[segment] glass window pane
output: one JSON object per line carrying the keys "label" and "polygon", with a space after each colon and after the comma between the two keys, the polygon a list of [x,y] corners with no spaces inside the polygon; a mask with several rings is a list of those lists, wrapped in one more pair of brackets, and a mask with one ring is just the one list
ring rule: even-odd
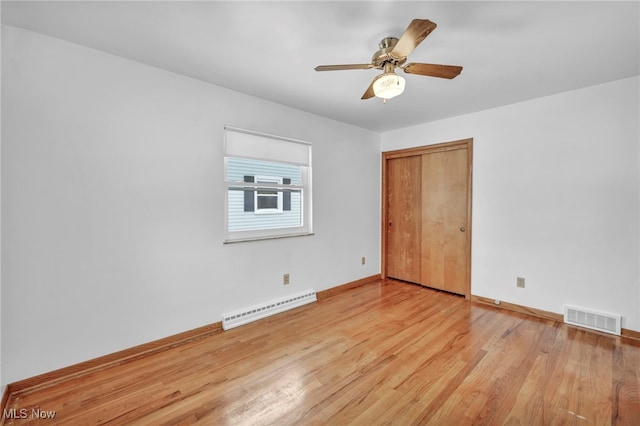
{"label": "glass window pane", "polygon": [[258,198],[258,209],[278,209],[278,200],[277,196],[263,196],[259,195]]}
{"label": "glass window pane", "polygon": [[227,160],[227,173],[226,180],[229,182],[244,182],[244,176],[276,176],[285,179],[290,179],[289,183],[295,185],[301,185],[301,172],[302,166],[283,163],[277,163],[257,160],[229,157]]}
{"label": "glass window pane", "polygon": [[[253,200],[254,195],[252,190],[246,190],[239,188],[230,187],[228,191],[228,213],[227,211],[228,231],[231,232],[264,229],[289,228],[299,227],[303,226],[302,191],[291,191],[290,210],[284,210],[276,214],[256,214],[254,207],[247,212],[244,207],[252,207],[245,204],[245,192],[250,194],[247,198]],[[264,198],[270,198],[277,199],[277,197],[258,197],[259,199]]]}

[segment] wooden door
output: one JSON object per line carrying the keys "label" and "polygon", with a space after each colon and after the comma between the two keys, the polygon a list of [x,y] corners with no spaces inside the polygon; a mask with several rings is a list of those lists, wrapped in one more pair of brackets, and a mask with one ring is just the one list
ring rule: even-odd
{"label": "wooden door", "polygon": [[465,294],[467,285],[467,215],[468,211],[467,204],[468,197],[467,188],[468,177],[467,148],[424,154],[422,156],[422,188],[421,199],[422,203],[421,274],[421,284],[431,287],[459,294]]}
{"label": "wooden door", "polygon": [[421,246],[421,176],[422,161],[420,155],[393,159],[387,163],[387,180],[388,190],[386,200],[387,222],[386,230],[387,234],[387,276],[401,280],[419,283],[421,278],[421,261],[420,256]]}
{"label": "wooden door", "polygon": [[455,142],[383,153],[383,271],[382,276],[416,283],[470,297],[470,268],[471,240],[470,236],[471,166],[472,139]]}

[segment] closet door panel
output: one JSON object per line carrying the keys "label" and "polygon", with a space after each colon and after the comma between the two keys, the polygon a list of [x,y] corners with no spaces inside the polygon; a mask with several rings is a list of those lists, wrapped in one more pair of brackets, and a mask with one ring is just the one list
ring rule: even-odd
{"label": "closet door panel", "polygon": [[387,213],[386,236],[386,276],[415,283],[420,283],[421,275],[421,224],[422,220],[421,207],[421,177],[422,161],[421,156],[410,156],[387,160],[387,182],[388,188],[386,209]]}
{"label": "closet door panel", "polygon": [[421,209],[422,213],[421,240],[421,276],[420,283],[427,286],[460,294],[465,294],[467,286],[467,255],[468,177],[467,148],[430,153],[422,155]]}

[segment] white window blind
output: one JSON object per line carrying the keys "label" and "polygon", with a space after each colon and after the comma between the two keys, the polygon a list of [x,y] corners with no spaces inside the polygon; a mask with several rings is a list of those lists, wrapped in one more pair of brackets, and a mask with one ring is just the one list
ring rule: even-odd
{"label": "white window blind", "polygon": [[225,153],[227,157],[251,158],[269,161],[296,164],[309,167],[311,159],[311,145],[305,142],[289,139],[233,128],[225,127]]}

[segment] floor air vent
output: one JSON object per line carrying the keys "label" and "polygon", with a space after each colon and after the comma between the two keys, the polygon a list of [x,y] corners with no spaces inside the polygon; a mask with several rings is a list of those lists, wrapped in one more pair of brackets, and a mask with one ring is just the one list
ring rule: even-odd
{"label": "floor air vent", "polygon": [[304,292],[288,296],[283,298],[233,312],[223,315],[222,328],[226,330],[263,318],[316,301],[316,294],[314,290],[308,290]]}
{"label": "floor air vent", "polygon": [[615,314],[605,313],[569,305],[565,305],[564,323],[570,324],[617,335],[621,335],[621,316]]}

